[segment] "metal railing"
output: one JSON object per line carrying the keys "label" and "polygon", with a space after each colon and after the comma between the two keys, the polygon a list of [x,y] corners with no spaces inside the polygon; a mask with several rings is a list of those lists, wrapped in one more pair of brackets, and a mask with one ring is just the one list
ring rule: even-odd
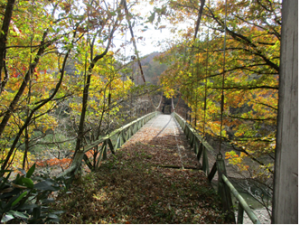
{"label": "metal railing", "polygon": [[[181,116],[174,112],[173,115],[181,127],[185,134],[191,147],[192,147],[196,155],[199,162],[201,161],[201,155],[202,157],[202,169],[208,178],[210,182],[218,171],[218,194],[220,195],[223,206],[223,212],[226,212],[226,217],[227,222],[236,222],[233,210],[233,206],[231,197],[231,193],[235,196],[239,203],[238,210],[237,223],[242,224],[244,211],[246,212],[250,219],[255,225],[261,223],[255,214],[244,199],[229,180],[226,174],[225,162],[221,154],[216,154],[213,148],[209,144],[209,143],[202,138],[192,126],[185,121]],[[212,166],[210,171],[210,167],[207,154],[208,152],[215,156],[216,160]]]}
{"label": "metal railing", "polygon": [[[100,156],[98,157],[97,164],[97,168],[99,165],[101,160],[105,160],[107,158],[107,154],[108,146],[110,151],[114,154],[117,149],[118,149],[133,135],[147,122],[151,119],[159,114],[159,112],[155,111],[137,119],[125,125],[120,128],[115,130],[109,134],[103,137],[99,140],[89,145],[84,148],[84,152],[86,152],[103,143],[100,150]],[[84,157],[86,162],[87,157]]]}
{"label": "metal railing", "polygon": [[139,118],[115,130],[109,134],[90,144],[81,148],[80,152],[77,157],[74,158],[69,168],[62,173],[57,176],[57,178],[62,177],[70,173],[78,168],[78,164],[81,163],[82,159],[84,160],[87,165],[90,169],[93,167],[86,153],[94,148],[100,147],[99,153],[95,156],[94,156],[96,160],[94,166],[95,168],[99,167],[101,160],[107,159],[107,154],[108,148],[112,154],[115,154],[115,151],[121,147],[126,141],[151,119],[157,116],[161,112],[155,111]]}

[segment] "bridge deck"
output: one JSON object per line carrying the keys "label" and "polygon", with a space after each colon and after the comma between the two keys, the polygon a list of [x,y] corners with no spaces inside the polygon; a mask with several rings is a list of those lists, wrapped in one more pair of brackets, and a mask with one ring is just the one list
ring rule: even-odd
{"label": "bridge deck", "polygon": [[170,115],[160,115],[150,121],[138,132],[128,141],[125,143],[124,148],[131,146],[135,144],[141,144],[149,146],[148,153],[152,155],[151,162],[153,164],[159,166],[174,168],[198,169],[199,171],[200,165],[195,154],[191,151],[182,130],[181,129]]}
{"label": "bridge deck", "polygon": [[[219,202],[216,193],[208,182],[203,172],[198,170],[199,165],[194,154],[189,148],[182,131],[170,115],[161,115],[149,121],[143,128],[127,141],[115,155],[103,162],[98,172],[91,173],[88,182],[82,186],[74,188],[69,201],[75,201],[74,206],[69,208],[67,213],[63,217],[63,223],[182,223],[222,223],[223,219]],[[80,216],[73,216],[79,212]],[[80,197],[83,192],[85,197]]]}

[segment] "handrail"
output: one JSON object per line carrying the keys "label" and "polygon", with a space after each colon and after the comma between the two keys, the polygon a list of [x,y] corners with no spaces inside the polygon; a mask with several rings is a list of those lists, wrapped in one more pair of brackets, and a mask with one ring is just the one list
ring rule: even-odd
{"label": "handrail", "polygon": [[158,112],[156,111],[151,113],[150,113],[143,116],[121,127],[113,131],[109,134],[96,141],[85,147],[83,147],[83,151],[86,152],[90,150],[94,147],[107,140],[112,138],[115,135],[132,126],[137,123],[142,121],[146,119],[146,118],[150,120],[152,118],[157,115]]}
{"label": "handrail", "polygon": [[[82,147],[77,153],[74,158],[69,168],[57,176],[58,179],[69,174],[76,170],[80,165],[83,159],[89,168],[91,169],[92,166],[88,158],[85,153],[94,148],[99,146],[102,142],[103,144],[100,150],[100,154],[94,166],[97,167],[99,166],[101,160],[105,160],[107,157],[107,152],[108,146],[113,155],[118,148],[119,148],[135,133],[147,122],[151,119],[159,114],[159,111],[154,111],[135,120],[113,131],[109,134],[92,143],[87,146]],[[113,144],[112,138],[117,135],[115,144]]]}
{"label": "handrail", "polygon": [[[216,154],[214,150],[209,144],[209,143],[202,138],[192,126],[183,119],[180,115],[175,112],[174,114],[176,118],[179,123],[180,125],[180,123],[177,118],[180,118],[178,119],[182,120],[181,124],[184,124],[183,129],[186,127],[188,127],[189,130],[199,141],[200,142],[204,145],[206,149],[216,156]],[[182,128],[182,125],[181,126]]]}
{"label": "handrail", "polygon": [[[234,187],[227,177],[226,172],[225,164],[221,154],[216,154],[214,150],[209,143],[204,140],[191,125],[186,122],[180,115],[173,111],[173,115],[181,127],[185,134],[200,163],[202,154],[202,169],[210,181],[211,181],[218,170],[218,193],[221,197],[223,205],[223,211],[227,213],[228,218],[228,222],[235,221],[233,212],[232,211],[233,205],[232,207],[231,193],[236,197],[239,202],[237,223],[243,223],[243,214],[245,210],[251,221],[255,224],[261,223],[244,199]],[[211,153],[216,157],[216,161],[209,171],[209,163],[207,155],[207,151]]]}
{"label": "handrail", "polygon": [[232,194],[238,199],[239,203],[241,206],[246,212],[253,223],[258,224],[259,222],[259,220],[252,210],[250,208],[246,201],[244,199],[235,188],[225,175],[223,173],[222,178],[223,180],[229,188]]}

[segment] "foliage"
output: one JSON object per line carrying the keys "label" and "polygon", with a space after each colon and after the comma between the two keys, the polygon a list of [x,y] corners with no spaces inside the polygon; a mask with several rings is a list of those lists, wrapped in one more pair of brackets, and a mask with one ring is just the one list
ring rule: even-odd
{"label": "foliage", "polygon": [[[51,150],[64,151],[75,150],[103,135],[114,126],[119,126],[133,106],[126,106],[130,99],[129,90],[135,85],[128,77],[128,70],[116,67],[120,64],[114,57],[114,52],[110,51],[114,34],[117,30],[123,34],[127,28],[124,24],[123,4],[106,4],[102,1],[87,0],[80,3],[74,0],[68,1],[63,0],[55,1],[40,0],[31,2],[10,0],[2,3],[0,18],[3,30],[0,34],[1,43],[0,50],[1,59],[0,68],[0,148],[2,162],[1,166],[3,170],[10,168],[14,164],[25,169],[34,159],[33,155]],[[68,68],[73,68],[73,72],[69,73]],[[135,16],[131,11],[130,15],[136,20]],[[122,119],[116,118],[122,114]]]}
{"label": "foliage", "polygon": [[[11,170],[17,171],[18,168],[22,168],[22,162],[24,153],[23,152],[19,150],[15,150],[14,154],[13,152],[13,157],[14,159],[10,165],[9,165],[8,169]],[[29,152],[27,155],[27,164],[30,165],[35,161],[35,155],[34,155]],[[0,161],[3,161],[7,155],[9,149],[4,149],[6,150],[1,151],[0,156]]]}
{"label": "foliage", "polygon": [[64,211],[59,211],[49,208],[49,203],[55,201],[49,196],[61,189],[61,184],[57,181],[44,176],[33,176],[35,169],[35,164],[28,170],[27,174],[24,170],[20,169],[20,172],[14,180],[10,181],[11,170],[6,177],[0,177],[0,200],[1,198],[0,213],[1,223],[13,222],[14,223],[59,223],[59,215]]}
{"label": "foliage", "polygon": [[[193,27],[188,27],[186,32],[181,31],[181,40],[174,43],[172,47],[160,56],[160,62],[171,64],[160,79],[166,96],[171,97],[178,92],[182,93],[182,98],[192,111],[193,123],[196,129],[204,135],[221,138],[231,145],[232,151],[225,154],[231,163],[243,171],[247,170],[251,177],[263,180],[267,177],[272,177],[273,173],[277,110],[280,43],[281,15],[280,17],[281,5],[280,1],[231,1],[227,2],[227,15],[225,62],[223,56],[224,32],[224,1],[206,3],[201,20],[202,31],[196,40],[192,40]],[[177,24],[185,18],[197,18],[198,12],[198,2],[181,0],[183,1],[164,1],[166,9],[161,13],[162,8],[153,12],[161,17],[172,18],[172,23]],[[224,108],[222,124],[222,131],[220,131],[221,123],[222,77],[225,73],[224,89]],[[250,164],[248,159],[252,160],[256,165]]]}

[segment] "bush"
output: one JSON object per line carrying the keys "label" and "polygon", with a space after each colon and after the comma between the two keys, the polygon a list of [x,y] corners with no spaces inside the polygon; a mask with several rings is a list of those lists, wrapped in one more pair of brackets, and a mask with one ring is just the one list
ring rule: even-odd
{"label": "bush", "polygon": [[22,175],[18,174],[14,180],[8,181],[12,171],[10,170],[0,171],[1,175],[8,172],[10,173],[5,177],[3,175],[0,179],[0,215],[1,223],[5,223],[9,222],[16,223],[59,223],[59,214],[63,213],[63,211],[56,211],[50,208],[49,204],[55,200],[49,196],[66,186],[59,180],[52,179],[47,176],[36,176],[32,177],[35,169],[35,164],[28,170],[27,174],[23,169],[19,169]]}

